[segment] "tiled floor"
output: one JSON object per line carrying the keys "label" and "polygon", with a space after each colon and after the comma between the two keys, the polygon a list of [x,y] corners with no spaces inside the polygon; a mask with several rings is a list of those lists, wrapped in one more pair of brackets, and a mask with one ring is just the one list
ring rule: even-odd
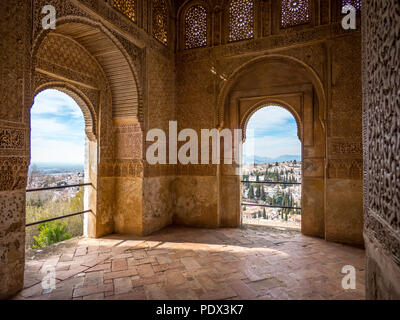
{"label": "tiled floor", "polygon": [[[83,238],[66,241],[26,259],[25,288],[15,299],[364,299],[364,250],[304,236],[295,231],[288,231],[259,227],[247,227],[243,229],[198,229],[170,227],[154,235],[145,238],[113,235],[100,239],[89,239]],[[356,290],[344,290],[341,285],[344,275],[340,273],[344,265],[353,265],[356,269]],[[51,270],[51,266],[55,271],[56,289],[43,289],[42,279],[45,274],[44,270]],[[49,284],[51,280],[51,273],[43,282]]]}

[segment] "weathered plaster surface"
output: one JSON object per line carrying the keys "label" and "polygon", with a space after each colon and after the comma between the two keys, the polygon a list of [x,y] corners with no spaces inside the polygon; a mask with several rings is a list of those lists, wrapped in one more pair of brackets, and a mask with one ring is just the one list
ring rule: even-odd
{"label": "weathered plaster surface", "polygon": [[400,173],[399,169],[400,157],[400,127],[399,123],[400,115],[400,78],[398,74],[400,67],[400,44],[398,40],[400,32],[400,3],[395,0],[371,0],[363,4],[363,131],[364,153],[364,237],[366,245],[367,267],[367,299],[400,299]]}

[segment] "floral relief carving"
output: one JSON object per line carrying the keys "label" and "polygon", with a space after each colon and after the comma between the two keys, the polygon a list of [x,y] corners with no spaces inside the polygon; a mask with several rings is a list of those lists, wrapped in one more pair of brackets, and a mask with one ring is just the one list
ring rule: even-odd
{"label": "floral relief carving", "polygon": [[9,157],[7,158],[0,158],[0,191],[9,191],[14,190],[25,189],[27,180],[27,172],[29,164],[29,159],[22,157]]}
{"label": "floral relief carving", "polygon": [[[400,69],[400,43],[394,44],[393,39],[397,39],[400,32],[400,21],[398,13],[400,9],[400,3],[396,1],[373,1],[364,3],[364,15],[371,18],[366,20],[363,27],[364,32],[363,37],[368,39],[368,45],[363,46],[364,64],[364,78],[365,82],[364,93],[364,129],[363,133],[366,146],[364,157],[365,163],[365,182],[367,187],[364,194],[367,219],[384,222],[388,227],[380,227],[377,221],[366,226],[366,230],[377,237],[378,241],[399,261],[400,257],[400,250],[391,250],[387,243],[400,231],[400,172],[399,168],[400,156],[400,128],[399,124],[400,114],[400,80],[396,70]],[[375,20],[376,16],[383,17]],[[397,237],[397,245],[400,240]],[[392,27],[388,28],[389,23]]]}
{"label": "floral relief carving", "polygon": [[5,128],[0,128],[0,149],[23,149],[25,146],[25,133],[23,129]]}

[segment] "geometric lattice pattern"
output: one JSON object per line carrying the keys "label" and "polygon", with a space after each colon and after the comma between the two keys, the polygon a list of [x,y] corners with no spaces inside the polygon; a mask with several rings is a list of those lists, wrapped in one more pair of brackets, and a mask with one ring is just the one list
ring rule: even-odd
{"label": "geometric lattice pattern", "polygon": [[112,5],[131,20],[134,22],[138,21],[137,20],[137,16],[136,11],[137,11],[136,4],[136,0],[112,0]]}
{"label": "geometric lattice pattern", "polygon": [[194,48],[205,46],[207,45],[207,11],[205,7],[200,5],[194,5],[187,10],[185,17],[185,49],[189,49]]}
{"label": "geometric lattice pattern", "polygon": [[232,0],[229,7],[229,41],[238,41],[243,40],[250,39],[254,37],[254,0]]}
{"label": "geometric lattice pattern", "polygon": [[349,5],[353,6],[356,10],[360,10],[362,6],[362,1],[360,0],[342,0],[342,7],[346,7],[345,6]]}
{"label": "geometric lattice pattern", "polygon": [[281,13],[281,27],[283,28],[292,27],[298,25],[304,24],[310,22],[311,14],[311,9],[310,0],[282,0]]}
{"label": "geometric lattice pattern", "polygon": [[162,43],[166,45],[168,41],[168,6],[166,0],[152,0],[152,28],[153,36]]}

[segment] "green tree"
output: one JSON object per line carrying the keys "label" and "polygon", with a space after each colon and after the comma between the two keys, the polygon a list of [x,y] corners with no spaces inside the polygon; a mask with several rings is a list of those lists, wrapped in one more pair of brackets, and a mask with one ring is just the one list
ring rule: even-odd
{"label": "green tree", "polygon": [[249,191],[249,197],[250,199],[254,199],[255,195],[254,197],[254,189],[252,185],[251,184]]}
{"label": "green tree", "polygon": [[261,186],[261,190],[260,197],[263,201],[266,201],[266,195],[264,190],[264,186]]}
{"label": "green tree", "polygon": [[256,192],[256,196],[259,200],[261,197],[261,187],[259,183],[257,186]]}
{"label": "green tree", "polygon": [[67,231],[67,224],[59,221],[49,222],[41,224],[39,228],[40,234],[37,236],[33,236],[35,243],[31,246],[34,248],[43,248],[55,243],[63,241],[71,238],[71,235]]}

